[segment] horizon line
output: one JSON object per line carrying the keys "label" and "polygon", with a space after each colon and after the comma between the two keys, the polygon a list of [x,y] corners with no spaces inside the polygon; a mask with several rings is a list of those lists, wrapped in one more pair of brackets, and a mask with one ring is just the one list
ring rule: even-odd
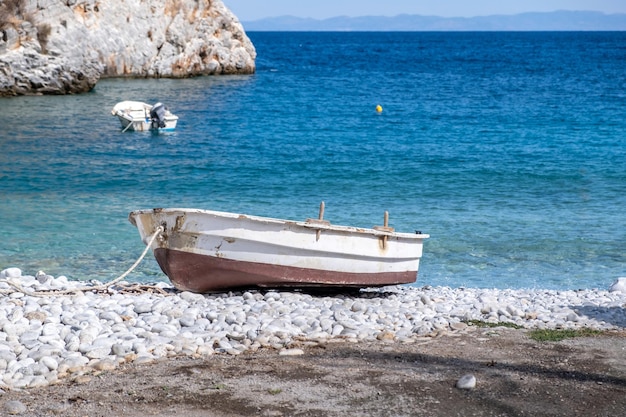
{"label": "horizon line", "polygon": [[542,14],[565,13],[592,13],[601,14],[607,16],[622,15],[626,15],[626,12],[606,12],[595,10],[577,10],[560,9],[552,11],[531,11],[509,14],[495,14],[468,16],[445,16],[424,14],[406,13],[402,13],[394,15],[360,15],[356,16],[344,15],[337,15],[323,18],[305,17],[288,14],[263,17],[254,19],[240,20],[242,22],[255,22],[268,19],[287,18],[293,18],[306,20],[321,21],[340,18],[356,19],[361,18],[395,18],[403,16],[411,16],[435,18],[446,19],[470,19],[488,17],[508,17],[529,14]]}

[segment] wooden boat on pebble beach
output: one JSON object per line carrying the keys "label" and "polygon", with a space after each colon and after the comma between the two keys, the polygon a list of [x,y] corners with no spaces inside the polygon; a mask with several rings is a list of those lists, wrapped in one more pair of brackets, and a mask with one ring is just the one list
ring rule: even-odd
{"label": "wooden boat on pebble beach", "polygon": [[155,257],[161,269],[178,289],[200,293],[248,287],[283,288],[363,288],[412,283],[416,281],[424,240],[430,235],[420,233],[398,233],[388,226],[388,214],[385,213],[384,226],[365,228],[334,225],[323,219],[324,205],[322,202],[318,218],[304,221],[294,221],[199,209],[163,208],[134,211],[129,214],[129,221],[136,226],[144,243],[150,243]]}

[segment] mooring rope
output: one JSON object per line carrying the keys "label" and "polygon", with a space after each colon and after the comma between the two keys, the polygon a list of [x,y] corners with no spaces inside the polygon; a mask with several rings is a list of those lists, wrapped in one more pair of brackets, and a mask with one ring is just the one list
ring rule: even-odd
{"label": "mooring rope", "polygon": [[83,286],[72,289],[60,290],[47,290],[31,291],[26,289],[19,284],[8,279],[0,280],[0,282],[5,282],[17,291],[9,290],[11,289],[0,290],[0,294],[10,294],[16,292],[24,293],[25,295],[39,297],[53,295],[60,295],[71,294],[86,291],[101,291],[106,290],[120,281],[130,274],[140,263],[144,259],[152,244],[159,234],[165,230],[160,225],[155,231],[146,245],[146,247],[140,256],[132,266],[124,273],[118,277],[104,284],[93,286]]}

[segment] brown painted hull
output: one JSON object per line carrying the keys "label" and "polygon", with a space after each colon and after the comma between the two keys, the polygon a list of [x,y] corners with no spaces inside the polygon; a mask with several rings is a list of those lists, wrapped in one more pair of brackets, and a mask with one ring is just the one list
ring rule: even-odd
{"label": "brown painted hull", "polygon": [[417,278],[417,271],[388,272],[372,273],[355,273],[331,271],[238,261],[161,248],[154,249],[154,255],[160,267],[178,289],[200,293],[238,288],[256,287],[289,288],[351,288],[374,287],[413,283]]}

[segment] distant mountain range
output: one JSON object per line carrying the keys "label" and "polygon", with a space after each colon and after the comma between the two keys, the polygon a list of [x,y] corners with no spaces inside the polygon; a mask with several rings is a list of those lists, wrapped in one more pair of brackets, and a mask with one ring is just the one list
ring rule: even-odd
{"label": "distant mountain range", "polygon": [[376,16],[349,17],[342,16],[319,20],[310,18],[302,18],[291,16],[285,16],[266,18],[259,20],[242,22],[245,31],[626,31],[626,14],[605,14],[600,12],[586,11],[556,11],[554,12],[534,12],[512,15],[496,15],[466,18],[460,17],[453,18],[404,14],[392,17]]}

